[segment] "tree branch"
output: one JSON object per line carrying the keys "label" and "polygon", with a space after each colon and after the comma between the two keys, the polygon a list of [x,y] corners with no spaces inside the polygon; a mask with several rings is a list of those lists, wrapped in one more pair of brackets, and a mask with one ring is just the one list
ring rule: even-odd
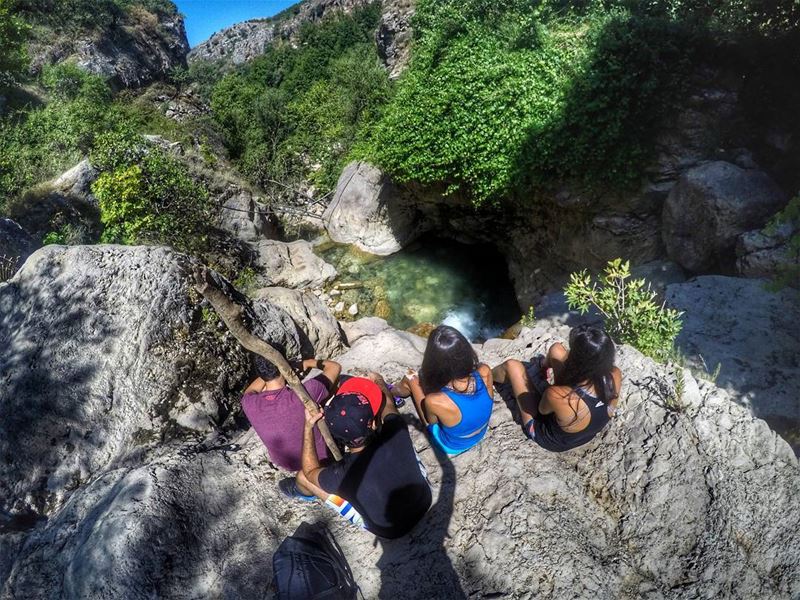
{"label": "tree branch", "polygon": [[[313,414],[319,414],[319,407],[311,398],[297,375],[282,354],[272,346],[263,340],[253,335],[244,324],[242,307],[230,299],[220,288],[208,269],[204,266],[197,266],[194,271],[195,287],[209,302],[234,336],[244,348],[263,357],[274,364],[285,379],[289,388],[295,392],[307,410]],[[342,458],[341,452],[332,437],[324,420],[319,420],[317,426],[332,456],[338,461]]]}

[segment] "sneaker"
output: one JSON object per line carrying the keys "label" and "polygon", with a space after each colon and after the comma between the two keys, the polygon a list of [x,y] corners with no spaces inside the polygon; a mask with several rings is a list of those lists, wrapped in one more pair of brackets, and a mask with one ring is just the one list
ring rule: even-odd
{"label": "sneaker", "polygon": [[302,493],[297,486],[296,479],[293,477],[287,477],[278,482],[278,486],[281,492],[286,496],[290,498],[310,502],[314,501],[317,497],[313,495],[309,496]]}
{"label": "sneaker", "polygon": [[[397,396],[393,396],[394,402],[396,407],[400,407],[404,406],[406,402],[405,398],[404,398]],[[394,386],[391,384],[387,384],[387,388],[391,391],[390,392],[394,389]]]}

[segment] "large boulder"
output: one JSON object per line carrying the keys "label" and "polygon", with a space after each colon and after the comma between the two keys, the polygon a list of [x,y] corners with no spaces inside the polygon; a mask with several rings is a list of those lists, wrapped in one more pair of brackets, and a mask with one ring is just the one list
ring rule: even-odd
{"label": "large boulder", "polygon": [[320,297],[309,291],[288,289],[280,287],[268,287],[257,291],[255,297],[285,310],[295,322],[301,335],[307,343],[304,353],[310,356],[315,356],[319,358],[330,358],[339,355],[346,347],[344,336],[338,322]]}
{"label": "large boulder", "polygon": [[401,249],[421,233],[416,221],[416,215],[412,203],[404,201],[405,193],[392,183],[390,178],[379,169],[365,162],[351,162],[344,170],[338,181],[335,194],[323,216],[324,225],[331,239],[337,242],[352,244],[369,253],[380,255],[389,255]]}
{"label": "large boulder", "polygon": [[[285,475],[271,465],[255,433],[230,419],[202,438],[170,425],[168,417],[146,417],[156,398],[171,398],[180,389],[194,398],[227,396],[242,355],[190,297],[187,259],[166,250],[103,248],[49,249],[32,258],[15,280],[0,287],[0,358],[14,360],[0,390],[0,407],[27,436],[23,445],[11,446],[20,434],[1,423],[3,500],[36,479],[43,488],[62,463],[83,465],[92,475],[71,477],[63,501],[52,501],[28,513],[4,505],[0,518],[0,598],[268,598],[272,555],[279,543],[306,521],[325,522],[335,535],[366,598],[567,597],[685,598],[738,596],[794,599],[800,594],[800,514],[794,507],[800,488],[799,464],[786,443],[714,384],[654,363],[629,347],[620,347],[618,362],[625,376],[618,417],[591,444],[564,454],[548,453],[527,440],[499,397],[484,442],[454,460],[435,454],[408,404],[400,410],[412,425],[412,439],[434,487],[435,504],[419,526],[402,540],[380,540],[338,518],[320,503],[290,502],[280,496],[276,482]],[[352,348],[339,359],[350,370],[380,369],[393,381],[408,368],[419,368],[425,340],[393,329],[377,318],[346,325]],[[527,358],[568,335],[566,327],[536,326],[512,341],[491,340],[475,349],[492,366],[509,357]],[[177,383],[173,370],[192,348],[204,348],[208,356]],[[112,450],[107,461],[94,460],[101,449]],[[139,422],[149,428],[146,434],[132,435]],[[53,335],[33,334],[50,323]],[[25,379],[41,382],[35,394]],[[139,258],[120,264],[124,253]],[[271,323],[250,314],[259,325]]]}
{"label": "large boulder", "polygon": [[667,303],[683,312],[683,328],[677,340],[678,345],[695,368],[716,375],[717,386],[726,390],[739,402],[751,407],[756,416],[763,418],[794,439],[796,446],[800,449],[797,431],[800,427],[800,370],[798,331],[800,320],[800,292],[789,287],[777,292],[769,291],[764,280],[714,276],[703,276],[667,287]]}
{"label": "large boulder", "polygon": [[764,172],[756,170],[746,170],[729,163],[718,161],[708,163],[685,171],[671,191],[664,205],[662,219],[664,244],[671,259],[690,271],[699,272],[708,271],[722,264],[732,263],[734,259],[734,250],[738,236],[747,231],[761,227],[778,210],[786,203],[787,198],[774,181]]}
{"label": "large boulder", "polygon": [[[237,406],[236,399],[250,368],[245,354],[225,331],[211,308],[203,307],[192,287],[192,260],[165,248],[102,246],[47,246],[32,255],[12,280],[0,286],[0,362],[3,366],[3,384],[0,388],[0,457],[0,512],[8,527],[25,525],[33,516],[46,519],[57,513],[72,492],[109,470],[140,463],[142,454],[169,442],[197,439],[216,429]],[[255,330],[266,339],[283,344],[291,356],[299,357],[300,339],[288,314],[264,303],[247,309]]]}
{"label": "large boulder", "polygon": [[315,254],[310,243],[300,240],[289,243],[272,240],[263,240],[253,244],[256,255],[255,265],[258,269],[258,279],[261,284],[267,286],[275,286],[299,289],[310,288],[319,288],[336,277],[337,273],[334,267]]}
{"label": "large boulder", "polygon": [[9,215],[23,226],[32,236],[41,240],[49,233],[58,233],[63,242],[73,244],[92,243],[98,240],[102,228],[97,200],[91,192],[91,186],[97,178],[99,174],[86,158],[57,177],[27,190],[20,200],[10,203],[8,210]]}

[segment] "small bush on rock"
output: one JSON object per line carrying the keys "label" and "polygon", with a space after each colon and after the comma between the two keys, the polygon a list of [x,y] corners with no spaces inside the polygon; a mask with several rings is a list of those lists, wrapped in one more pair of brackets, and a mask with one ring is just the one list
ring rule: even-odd
{"label": "small bush on rock", "polygon": [[667,360],[673,355],[674,341],[681,329],[681,313],[656,302],[656,295],[643,279],[631,279],[629,262],[618,259],[609,262],[598,284],[585,270],[572,274],[565,291],[569,307],[584,314],[593,306],[603,315],[607,331],[617,342],[630,344],[645,354],[658,360]]}
{"label": "small bush on rock", "polygon": [[191,178],[185,166],[159,148],[143,147],[142,142],[124,133],[114,132],[99,142],[97,152],[93,154],[93,162],[103,171],[91,188],[98,201],[104,230],[102,241],[130,244],[149,242],[167,243],[180,250],[201,250],[207,241],[205,234],[209,220],[209,197],[206,189]]}

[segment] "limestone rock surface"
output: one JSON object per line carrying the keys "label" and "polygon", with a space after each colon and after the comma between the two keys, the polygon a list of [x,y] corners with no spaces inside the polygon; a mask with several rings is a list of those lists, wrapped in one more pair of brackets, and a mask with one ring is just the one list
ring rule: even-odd
{"label": "limestone rock surface", "polygon": [[[32,255],[12,280],[0,286],[0,362],[3,366],[0,433],[0,510],[9,527],[31,517],[48,518],[59,511],[72,493],[106,471],[141,461],[141,457],[162,443],[196,438],[214,430],[238,404],[233,403],[248,372],[248,361],[235,342],[219,328],[210,308],[203,310],[191,284],[191,260],[168,249],[147,247],[87,246],[46,246]],[[250,309],[260,334],[286,346],[288,354],[299,357],[300,341],[293,323],[286,313],[265,303]]]}
{"label": "limestone rock surface", "polygon": [[[188,406],[205,407],[208,401],[235,397],[244,381],[244,357],[191,298],[185,273],[189,260],[163,248],[48,248],[34,255],[12,282],[0,285],[0,357],[5,368],[0,389],[0,456],[0,598],[270,598],[271,554],[303,522],[327,523],[340,545],[366,598],[712,598],[796,598],[800,593],[800,515],[795,507],[800,488],[800,466],[787,444],[724,390],[683,370],[684,393],[675,401],[676,373],[623,345],[617,359],[624,376],[619,415],[591,444],[564,454],[549,453],[526,440],[507,405],[498,396],[487,435],[479,446],[453,459],[435,455],[408,404],[400,410],[412,425],[412,438],[434,486],[434,507],[406,538],[385,542],[347,524],[319,503],[290,502],[280,496],[276,482],[286,475],[271,465],[258,437],[237,419],[221,419],[202,433],[175,425],[171,400],[185,394]],[[338,358],[350,371],[380,370],[392,382],[408,368],[418,368],[426,341],[372,317],[345,325],[351,348]],[[475,349],[492,366],[508,357],[528,358],[567,336],[568,328],[544,323],[523,330],[517,340],[490,340]],[[293,324],[248,312],[264,335],[290,333]]]}
{"label": "limestone rock surface", "polygon": [[298,289],[305,288],[318,288],[336,277],[336,269],[314,253],[310,243],[300,240],[288,243],[274,240],[262,240],[253,245],[256,255],[256,264],[260,271],[258,278],[263,285],[285,287]]}
{"label": "limestone rock surface", "polygon": [[220,228],[242,241],[248,243],[253,243],[266,239],[272,239],[277,237],[277,229],[275,225],[268,217],[265,209],[250,192],[240,189],[226,190],[219,200],[220,208],[217,219]]}
{"label": "limestone rock surface", "polygon": [[324,225],[331,239],[337,242],[353,244],[366,252],[379,255],[388,255],[396,252],[415,238],[421,232],[416,222],[415,210],[403,201],[401,192],[382,171],[370,164],[362,162],[352,162],[344,170],[338,181],[335,194],[323,216]]}
{"label": "limestone rock surface", "polygon": [[305,343],[304,354],[321,358],[329,358],[342,353],[346,346],[344,336],[339,324],[323,301],[311,292],[277,287],[262,288],[256,293],[256,297],[285,310],[292,318],[298,326],[298,330]]}
{"label": "limestone rock surface", "polygon": [[671,259],[690,271],[699,272],[708,271],[723,262],[732,260],[737,239],[742,233],[763,226],[769,217],[785,205],[787,198],[774,181],[762,171],[744,169],[729,163],[719,161],[708,163],[686,171],[672,189],[664,205],[662,218],[663,226],[662,233],[667,252]]}
{"label": "limestone rock surface", "polygon": [[678,338],[678,344],[696,367],[713,373],[719,367],[716,383],[739,402],[751,407],[756,415],[767,420],[778,430],[797,429],[800,422],[800,355],[798,351],[798,324],[800,320],[800,291],[788,288],[775,292],[767,290],[765,280],[714,276],[704,276],[667,287],[667,303],[685,312],[683,328]]}

